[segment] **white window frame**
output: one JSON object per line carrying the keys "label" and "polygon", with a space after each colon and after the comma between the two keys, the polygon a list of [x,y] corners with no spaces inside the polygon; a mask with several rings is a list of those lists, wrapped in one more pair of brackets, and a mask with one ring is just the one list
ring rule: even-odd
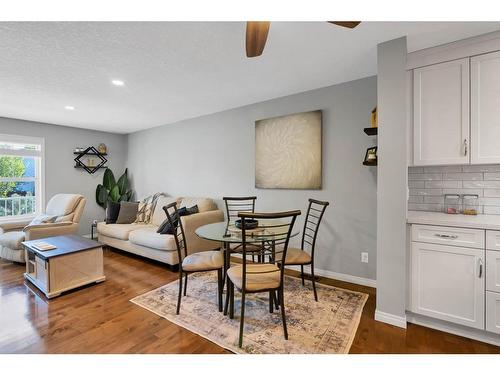
{"label": "white window frame", "polygon": [[[15,143],[38,144],[40,145],[40,151],[18,150],[10,150],[0,149],[0,156],[33,156],[38,157],[35,168],[35,190],[36,208],[34,214],[29,214],[1,217],[0,218],[0,223],[23,221],[29,220],[42,213],[45,207],[45,139],[41,137],[36,137],[8,134],[0,134],[0,141],[12,142]],[[16,182],[21,179],[16,178]]]}

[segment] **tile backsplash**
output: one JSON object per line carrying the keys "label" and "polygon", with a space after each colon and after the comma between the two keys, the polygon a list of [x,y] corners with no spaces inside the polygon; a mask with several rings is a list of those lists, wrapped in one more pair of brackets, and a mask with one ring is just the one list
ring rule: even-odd
{"label": "tile backsplash", "polygon": [[416,167],[409,167],[408,172],[409,197],[408,204],[408,210],[437,211],[442,212],[444,209],[444,194],[477,194],[479,197],[479,213],[500,215],[500,164],[498,165],[478,165],[444,166]]}

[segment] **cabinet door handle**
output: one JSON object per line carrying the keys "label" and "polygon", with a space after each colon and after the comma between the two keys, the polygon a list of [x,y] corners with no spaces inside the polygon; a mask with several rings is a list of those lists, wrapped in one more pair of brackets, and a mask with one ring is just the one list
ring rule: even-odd
{"label": "cabinet door handle", "polygon": [[447,239],[457,239],[458,237],[457,235],[453,235],[439,234],[435,234],[435,236],[440,238]]}
{"label": "cabinet door handle", "polygon": [[467,139],[464,139],[464,156],[467,156],[468,152],[468,143]]}
{"label": "cabinet door handle", "polygon": [[483,262],[481,258],[478,259],[479,267],[479,276],[477,277],[482,278],[483,268]]}

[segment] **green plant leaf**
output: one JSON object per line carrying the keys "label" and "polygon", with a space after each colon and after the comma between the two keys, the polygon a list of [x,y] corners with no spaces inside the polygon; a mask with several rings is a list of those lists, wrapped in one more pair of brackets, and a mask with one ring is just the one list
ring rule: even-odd
{"label": "green plant leaf", "polygon": [[111,201],[115,202],[119,202],[120,196],[119,189],[117,185],[115,185],[111,190],[109,194],[109,197]]}
{"label": "green plant leaf", "polygon": [[128,190],[126,194],[127,196],[127,201],[130,201],[132,197],[133,193],[132,189],[131,191],[130,189],[129,192]]}
{"label": "green plant leaf", "polygon": [[127,191],[129,183],[128,178],[128,171],[126,168],[125,171],[120,177],[117,182],[119,189],[121,195],[124,195]]}
{"label": "green plant leaf", "polygon": [[112,173],[111,169],[107,168],[104,173],[103,180],[103,186],[109,191],[111,191],[114,187],[116,184],[115,178],[113,172]]}
{"label": "green plant leaf", "polygon": [[99,205],[105,209],[106,209],[107,205],[108,197],[108,193],[106,189],[105,189],[103,185],[99,184],[96,189],[96,201],[98,204]]}

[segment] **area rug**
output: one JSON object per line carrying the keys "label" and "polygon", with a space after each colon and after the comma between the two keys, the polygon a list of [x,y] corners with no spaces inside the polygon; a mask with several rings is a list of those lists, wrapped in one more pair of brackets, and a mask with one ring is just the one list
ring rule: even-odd
{"label": "area rug", "polygon": [[306,281],[306,286],[302,286],[300,279],[287,276],[285,280],[285,303],[289,340],[284,340],[280,311],[269,314],[268,293],[254,294],[247,294],[243,347],[238,347],[240,301],[240,294],[235,292],[235,307],[234,320],[218,312],[217,299],[217,278],[215,272],[203,272],[189,275],[187,296],[182,298],[180,315],[175,314],[178,289],[178,280],[134,298],[132,302],[235,353],[276,354],[292,353],[301,354],[322,354],[348,353],[358,327],[364,305],[368,298],[368,294],[317,284],[319,302],[315,302],[310,281]]}

